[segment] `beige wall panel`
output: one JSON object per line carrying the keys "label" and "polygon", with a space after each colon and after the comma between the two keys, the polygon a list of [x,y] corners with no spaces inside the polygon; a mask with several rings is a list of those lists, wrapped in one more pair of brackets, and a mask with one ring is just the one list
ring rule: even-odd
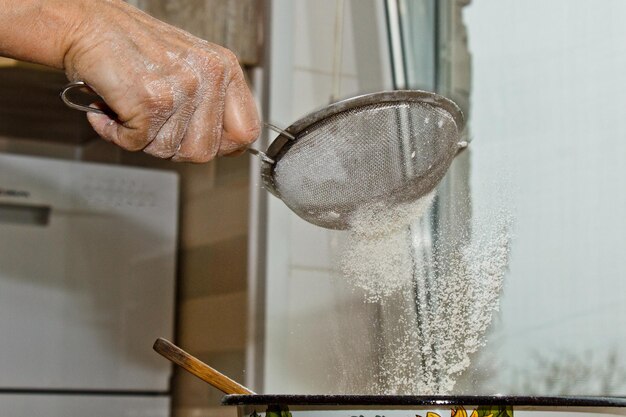
{"label": "beige wall panel", "polygon": [[255,0],[158,0],[135,0],[131,2],[150,14],[173,25],[181,28],[201,38],[228,48],[235,52],[242,64],[253,65],[258,63],[259,8],[262,3]]}

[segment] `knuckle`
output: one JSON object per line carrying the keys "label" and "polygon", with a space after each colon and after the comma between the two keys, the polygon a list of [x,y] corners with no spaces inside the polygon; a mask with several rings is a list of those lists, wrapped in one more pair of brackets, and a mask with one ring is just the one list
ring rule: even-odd
{"label": "knuckle", "polygon": [[211,50],[206,51],[205,60],[205,64],[210,69],[214,76],[216,75],[220,75],[224,78],[229,78],[234,71],[240,69],[237,57],[231,50],[215,45],[215,47]]}
{"label": "knuckle", "polygon": [[139,96],[139,104],[142,109],[142,113],[149,115],[150,117],[167,118],[174,108],[174,92],[158,79],[157,81],[146,83],[144,88],[140,89]]}
{"label": "knuckle", "polygon": [[185,97],[195,97],[198,93],[200,89],[202,83],[198,74],[192,71],[187,71],[181,76],[180,83],[180,87]]}
{"label": "knuckle", "polygon": [[223,61],[225,77],[229,79],[229,81],[235,78],[243,77],[243,73],[237,57],[233,51],[227,49],[223,49],[222,57]]}
{"label": "knuckle", "polygon": [[235,68],[239,68],[239,62],[237,57],[235,53],[229,49],[223,48],[221,50],[224,63],[229,67],[234,69]]}

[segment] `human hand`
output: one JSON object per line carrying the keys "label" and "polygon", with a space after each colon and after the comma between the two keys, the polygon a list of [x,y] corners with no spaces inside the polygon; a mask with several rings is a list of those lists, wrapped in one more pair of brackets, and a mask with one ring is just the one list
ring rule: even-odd
{"label": "human hand", "polygon": [[104,138],[128,150],[141,150],[155,156],[179,161],[206,162],[218,155],[236,153],[256,139],[260,131],[260,123],[253,97],[247,86],[241,69],[234,54],[226,49],[194,37],[190,34],[161,22],[118,0],[105,2],[91,1],[85,15],[76,19],[81,22],[73,32],[73,39],[64,57],[64,66],[69,79],[87,82],[117,115],[116,119],[97,113],[89,113],[88,118],[96,132]]}

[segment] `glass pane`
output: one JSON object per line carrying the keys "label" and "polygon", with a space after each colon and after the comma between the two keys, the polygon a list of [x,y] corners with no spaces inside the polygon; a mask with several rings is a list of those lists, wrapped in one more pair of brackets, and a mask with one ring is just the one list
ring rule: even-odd
{"label": "glass pane", "polygon": [[[475,266],[505,268],[499,311],[495,313],[483,346],[471,358],[471,365],[459,376],[453,392],[479,394],[598,395],[626,395],[626,266],[622,259],[626,251],[626,185],[626,129],[624,125],[626,86],[626,3],[622,1],[523,1],[482,0],[463,6],[442,8],[440,90],[460,102],[468,117],[470,150],[457,160],[439,193],[440,213],[438,240],[459,242],[459,230],[468,230],[473,240],[508,239],[510,251],[506,265],[490,265],[485,253],[476,260],[488,264]],[[439,256],[445,262],[445,250]]]}
{"label": "glass pane", "polygon": [[433,90],[436,82],[436,28],[437,6],[435,0],[401,0],[397,3],[399,7],[401,36],[405,47],[403,51],[407,85],[402,87],[414,89]]}

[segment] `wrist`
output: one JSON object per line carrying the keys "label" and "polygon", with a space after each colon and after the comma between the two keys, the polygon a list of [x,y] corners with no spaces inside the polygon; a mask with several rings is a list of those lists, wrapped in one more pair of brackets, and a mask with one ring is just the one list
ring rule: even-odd
{"label": "wrist", "polygon": [[81,73],[91,64],[82,62],[84,57],[91,54],[99,45],[110,43],[106,48],[112,49],[117,46],[111,36],[111,32],[119,31],[119,26],[128,18],[126,10],[129,6],[122,0],[73,0],[76,4],[71,12],[75,13],[67,30],[65,42],[62,47],[62,58],[61,65],[70,80],[74,81],[81,78]]}
{"label": "wrist", "polygon": [[85,48],[84,44],[90,43],[87,39],[93,35],[98,30],[94,27],[93,22],[98,13],[98,5],[101,1],[85,0],[73,0],[69,2],[60,0],[61,3],[73,3],[66,11],[65,18],[65,30],[63,38],[58,45],[59,56],[59,64],[58,68],[65,70],[68,75],[73,71],[73,61],[76,54],[81,48]]}
{"label": "wrist", "polygon": [[63,68],[64,56],[74,38],[77,29],[85,12],[84,0],[73,0],[69,1],[57,0],[0,0],[0,9],[4,10],[0,14],[0,55],[8,56],[21,60],[45,65],[58,68]]}
{"label": "wrist", "polygon": [[[76,44],[85,36],[91,15],[95,10],[89,10],[88,1],[83,0],[59,1],[55,0],[50,2],[53,9],[48,11],[52,19],[56,18],[55,14],[62,13],[59,18],[63,19],[62,31],[63,35],[59,40],[57,46],[57,56],[59,60],[57,67],[61,69],[67,69],[67,64],[68,56],[71,52]],[[98,1],[91,1],[92,5],[98,3]]]}

